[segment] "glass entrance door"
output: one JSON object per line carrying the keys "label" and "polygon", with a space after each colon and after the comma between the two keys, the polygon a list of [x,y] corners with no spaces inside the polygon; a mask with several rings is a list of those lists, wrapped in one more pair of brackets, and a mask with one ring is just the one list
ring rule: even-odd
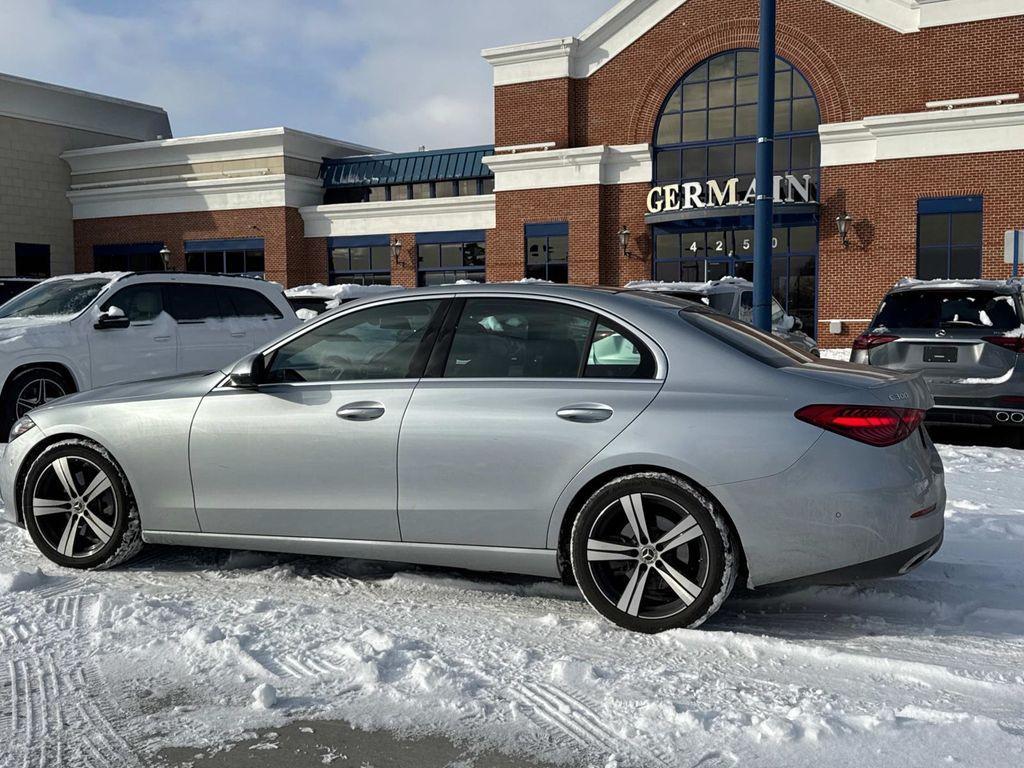
{"label": "glass entrance door", "polygon": [[[655,245],[654,279],[669,282],[705,282],[729,276],[753,281],[754,232],[746,220],[739,226],[718,229],[688,228],[676,231],[673,225],[655,227],[653,233]],[[805,332],[813,336],[816,330],[816,270],[818,247],[818,228],[816,222],[777,224],[773,231],[773,294],[789,314],[800,319]],[[701,222],[686,222],[691,226]]]}

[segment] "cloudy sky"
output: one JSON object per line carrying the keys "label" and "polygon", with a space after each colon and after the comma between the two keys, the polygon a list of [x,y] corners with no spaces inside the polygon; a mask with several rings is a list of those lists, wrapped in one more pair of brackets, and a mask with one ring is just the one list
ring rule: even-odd
{"label": "cloudy sky", "polygon": [[492,140],[491,69],[478,55],[481,48],[577,34],[613,4],[613,0],[171,0],[157,3],[131,0],[0,0],[0,71],[165,107],[176,136],[284,125],[392,150],[488,143]]}

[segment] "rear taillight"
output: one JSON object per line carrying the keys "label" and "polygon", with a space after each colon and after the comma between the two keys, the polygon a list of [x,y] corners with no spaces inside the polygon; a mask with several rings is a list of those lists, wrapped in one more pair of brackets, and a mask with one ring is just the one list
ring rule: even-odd
{"label": "rear taillight", "polygon": [[1012,351],[1016,353],[1024,353],[1024,338],[1018,337],[996,336],[987,336],[982,338],[984,341]]}
{"label": "rear taillight", "polygon": [[887,334],[877,334],[865,333],[856,338],[853,343],[853,350],[868,350],[898,340],[898,336]]}
{"label": "rear taillight", "polygon": [[903,441],[919,427],[925,415],[925,410],[894,408],[877,406],[836,405],[808,405],[795,413],[796,418],[818,427],[876,447],[888,447]]}

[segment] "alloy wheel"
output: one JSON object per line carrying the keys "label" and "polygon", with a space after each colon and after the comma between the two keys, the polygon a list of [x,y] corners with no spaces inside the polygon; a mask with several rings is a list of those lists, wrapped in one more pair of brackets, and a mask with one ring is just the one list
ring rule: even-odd
{"label": "alloy wheel", "polygon": [[53,378],[41,377],[27,382],[21,389],[16,399],[15,410],[17,418],[21,418],[30,411],[50,401],[66,395],[67,393],[62,385]]}
{"label": "alloy wheel", "polygon": [[90,557],[107,545],[114,533],[119,511],[119,503],[111,479],[104,470],[88,459],[77,456],[63,456],[53,460],[38,477],[32,495],[32,512],[37,529],[44,540],[55,552],[67,558],[78,559]]}
{"label": "alloy wheel", "polygon": [[649,493],[632,493],[621,497],[609,505],[596,517],[588,537],[586,551],[587,564],[593,580],[607,601],[628,615],[643,619],[665,619],[682,612],[698,598],[707,582],[709,557],[706,536],[698,520],[681,505],[665,496]]}

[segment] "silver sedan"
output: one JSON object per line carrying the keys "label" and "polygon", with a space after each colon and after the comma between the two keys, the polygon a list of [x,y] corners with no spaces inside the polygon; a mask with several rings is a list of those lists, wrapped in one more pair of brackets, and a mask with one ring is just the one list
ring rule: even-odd
{"label": "silver sedan", "polygon": [[941,462],[920,421],[933,401],[920,376],[819,360],[699,304],[637,291],[532,285],[439,288],[360,301],[316,319],[223,372],[105,388],[75,395],[34,411],[15,425],[0,470],[7,519],[24,526],[44,556],[68,568],[105,568],[126,561],[148,542],[393,560],[574,579],[594,609],[622,627],[647,632],[697,625],[719,608],[738,579],[751,588],[792,581],[837,582],[904,573],[932,556],[942,542],[945,495]]}

